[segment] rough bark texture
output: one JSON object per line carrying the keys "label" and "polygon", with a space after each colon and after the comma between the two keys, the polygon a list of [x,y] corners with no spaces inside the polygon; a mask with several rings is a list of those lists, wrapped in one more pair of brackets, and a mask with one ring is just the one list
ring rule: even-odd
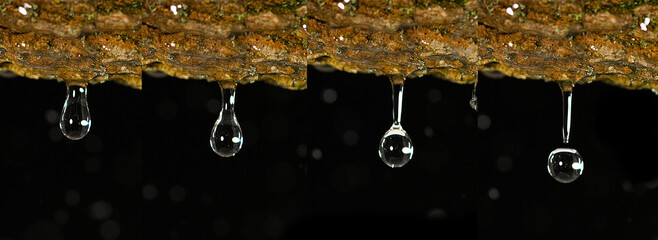
{"label": "rough bark texture", "polygon": [[261,80],[290,89],[302,89],[306,87],[306,31],[302,28],[306,7],[304,1],[247,1],[217,0],[195,1],[136,1],[128,0],[108,1],[78,0],[56,1],[37,0],[28,2],[6,1],[0,4],[0,70],[9,70],[30,78],[66,80],[81,80],[93,83],[113,80],[132,87],[141,88],[141,70],[160,70],[170,75],[182,78],[205,79],[209,81],[238,81],[243,83]]}
{"label": "rough bark texture", "polygon": [[415,77],[430,74],[461,83],[469,83],[477,81],[477,38],[476,1],[415,1],[395,0],[391,1],[375,0],[342,1],[312,0],[308,2],[309,11],[308,16],[309,45],[308,56],[310,64],[323,65],[327,64],[341,70],[356,73],[374,73],[378,75],[401,75],[405,77]]}
{"label": "rough bark texture", "polygon": [[160,70],[172,76],[213,81],[238,81],[244,83],[261,80],[290,89],[304,89],[306,85],[306,65],[328,65],[347,72],[409,77],[433,75],[459,83],[477,82],[477,71],[497,71],[521,79],[542,79],[548,81],[571,81],[582,83],[601,81],[631,89],[658,89],[658,0],[532,0],[308,0],[291,1],[179,0],[38,0],[24,1],[9,0],[0,2],[0,70],[11,70],[21,75],[33,78],[88,81],[94,83],[112,80],[141,89],[141,71]]}
{"label": "rough bark texture", "polygon": [[495,70],[519,79],[543,79],[547,81],[571,81],[583,83],[599,80],[630,89],[649,89],[658,90],[658,26],[658,1],[652,0],[628,1],[624,0],[606,1],[587,1],[553,0],[549,1],[487,0],[479,3],[479,22],[478,31],[480,42],[479,51],[481,70]]}

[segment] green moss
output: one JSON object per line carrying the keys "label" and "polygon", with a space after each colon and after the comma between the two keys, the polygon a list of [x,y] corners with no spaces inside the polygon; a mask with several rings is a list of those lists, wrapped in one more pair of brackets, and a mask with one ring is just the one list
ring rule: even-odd
{"label": "green moss", "polygon": [[412,15],[414,8],[412,7],[410,8],[399,8],[401,11],[406,12],[404,13],[410,16],[412,16]]}
{"label": "green moss", "polygon": [[574,14],[567,14],[571,17],[577,21],[581,23],[582,23],[582,21],[583,13],[581,12],[582,13]]}

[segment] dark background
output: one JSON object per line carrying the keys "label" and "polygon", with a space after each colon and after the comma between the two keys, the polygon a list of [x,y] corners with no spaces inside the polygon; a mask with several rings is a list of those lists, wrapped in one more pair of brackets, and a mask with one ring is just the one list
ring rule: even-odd
{"label": "dark background", "polygon": [[3,80],[0,96],[3,101],[5,138],[0,138],[2,187],[0,239],[288,239],[409,236],[421,234],[427,238],[449,237],[457,231],[459,238],[502,239],[528,238],[535,239],[653,239],[658,237],[657,173],[655,151],[658,146],[658,97],[650,91],[631,91],[598,83],[579,85],[575,88],[571,147],[578,149],[585,161],[584,175],[570,185],[556,182],[546,172],[547,155],[561,145],[561,98],[558,84],[510,79],[490,79],[481,74],[478,86],[479,113],[469,108],[472,85],[459,85],[427,76],[406,82],[402,123],[416,146],[413,159],[402,169],[389,169],[377,156],[377,144],[392,122],[391,87],[386,77],[309,70],[309,88],[305,91],[290,91],[259,82],[237,87],[236,113],[245,135],[243,149],[234,158],[220,158],[209,147],[210,131],[219,113],[220,88],[216,83],[144,76],[142,92],[110,83],[88,87],[92,122],[91,133],[80,141],[66,140],[56,124],[65,96],[64,83],[16,78]]}

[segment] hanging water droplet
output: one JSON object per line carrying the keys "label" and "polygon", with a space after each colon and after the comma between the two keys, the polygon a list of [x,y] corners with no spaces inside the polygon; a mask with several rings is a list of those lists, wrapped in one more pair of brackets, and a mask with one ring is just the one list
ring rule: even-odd
{"label": "hanging water droplet", "polygon": [[[584,167],[584,163],[580,154],[574,148],[557,148],[549,154],[547,168],[550,175],[559,182],[564,183],[569,183],[577,179],[582,174]],[[563,138],[563,143],[565,144],[569,143],[570,136],[572,103],[572,91],[574,86],[572,82],[559,82],[562,91],[563,105],[563,124],[562,128]]]}
{"label": "hanging water droplet", "polygon": [[91,122],[87,99],[87,90],[86,83],[82,82],[67,82],[67,97],[63,107],[59,124],[61,130],[64,136],[72,140],[78,140],[84,137],[90,131]]}
{"label": "hanging water droplet", "polygon": [[391,81],[393,92],[393,124],[380,140],[379,149],[379,155],[384,163],[393,168],[404,166],[413,156],[413,145],[411,139],[405,130],[401,126],[402,101],[403,97],[403,83],[404,79],[400,76],[392,76]]}
{"label": "hanging water droplet", "polygon": [[235,99],[235,83],[219,82],[221,89],[223,102],[219,117],[215,123],[211,133],[210,144],[214,152],[223,157],[229,157],[233,156],[241,149],[243,141],[243,137],[241,129],[236,117],[234,109]]}
{"label": "hanging water droplet", "polygon": [[404,129],[400,125],[394,124],[384,135],[381,140],[379,146],[379,154],[380,158],[384,161],[384,163],[393,168],[397,167],[401,167],[405,165],[412,158],[413,154],[413,145],[409,136]]}
{"label": "hanging water droplet", "polygon": [[558,148],[551,152],[548,158],[548,163],[547,168],[550,175],[559,182],[564,183],[568,183],[572,182],[582,175],[584,167],[584,163],[581,156],[575,149],[569,148]]}
{"label": "hanging water droplet", "polygon": [[472,97],[469,102],[469,104],[473,110],[478,111],[478,103],[476,93],[477,81],[473,86]]}

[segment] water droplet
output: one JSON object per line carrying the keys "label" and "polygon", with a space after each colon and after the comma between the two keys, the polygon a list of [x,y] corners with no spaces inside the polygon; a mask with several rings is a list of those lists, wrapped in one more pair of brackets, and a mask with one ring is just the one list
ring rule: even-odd
{"label": "water droplet", "polygon": [[403,79],[400,75],[391,77],[391,81],[393,92],[393,124],[389,130],[384,135],[380,141],[379,148],[379,155],[383,162],[392,168],[401,167],[408,163],[411,159],[413,155],[413,145],[411,139],[405,130],[401,127],[402,102],[403,98]]}
{"label": "water droplet", "polygon": [[74,82],[67,82],[67,97],[63,107],[59,125],[63,135],[72,140],[78,140],[84,137],[90,131],[91,122],[87,99],[87,92],[86,83]]}
{"label": "water droplet", "polygon": [[559,182],[564,183],[568,183],[572,182],[578,178],[582,174],[584,167],[584,163],[581,156],[575,149],[569,148],[558,148],[551,152],[548,158],[548,164],[547,166],[549,174]]}
{"label": "water droplet", "polygon": [[[580,154],[574,148],[557,148],[549,154],[547,166],[549,174],[559,182],[564,183],[569,183],[574,181],[582,174],[584,167],[584,163]],[[569,143],[571,123],[572,90],[574,86],[573,82],[560,82],[559,84],[562,91],[563,105],[563,124],[562,128],[563,138],[563,143],[565,144]]]}
{"label": "water droplet", "polygon": [[242,131],[236,117],[234,109],[235,101],[235,83],[219,82],[222,90],[222,97],[223,101],[219,116],[213,127],[210,140],[210,144],[214,152],[223,157],[229,157],[233,156],[241,149],[243,141],[243,136]]}
{"label": "water droplet", "polygon": [[403,166],[411,160],[413,153],[413,145],[410,138],[404,129],[399,125],[394,124],[385,134],[382,138],[379,145],[379,154],[380,158],[384,161],[384,163],[393,168],[399,167]]}
{"label": "water droplet", "polygon": [[477,99],[476,92],[477,83],[476,82],[473,86],[472,97],[469,102],[470,107],[476,111],[478,111],[478,103]]}

